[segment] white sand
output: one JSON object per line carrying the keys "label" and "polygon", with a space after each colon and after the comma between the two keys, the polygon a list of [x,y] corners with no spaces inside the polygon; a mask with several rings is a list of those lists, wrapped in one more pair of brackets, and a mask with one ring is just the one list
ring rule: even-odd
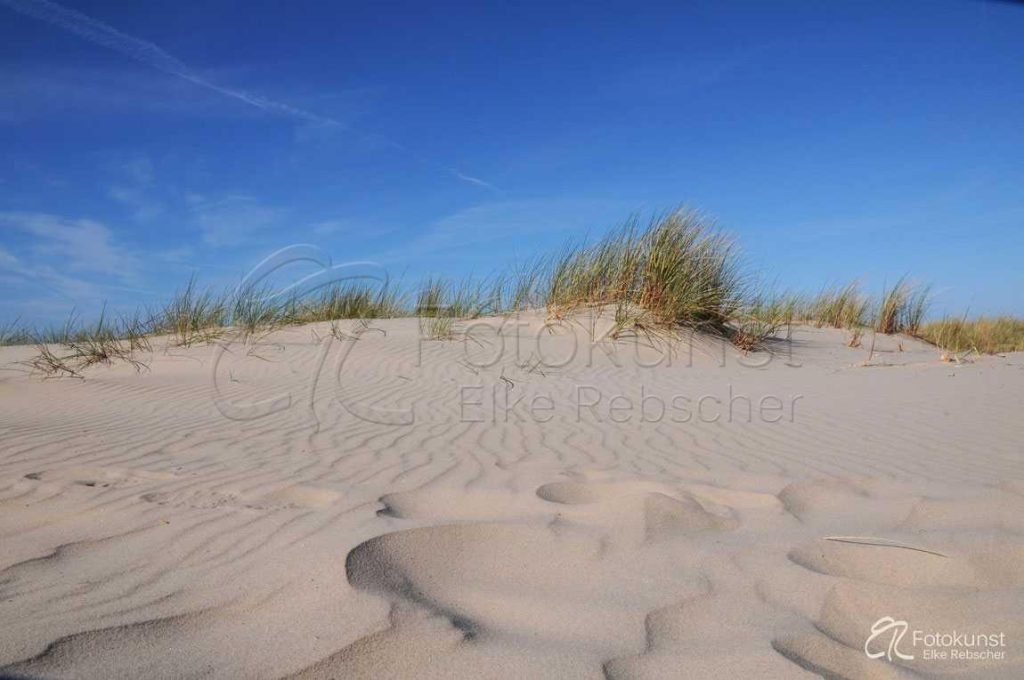
{"label": "white sand", "polygon": [[[500,343],[492,325],[470,328],[470,340],[419,342],[416,320],[380,321],[356,340],[326,342],[326,325],[281,330],[253,345],[231,344],[218,360],[213,347],[155,349],[142,375],[125,366],[88,368],[85,380],[40,380],[15,363],[31,354],[28,348],[0,349],[0,675],[15,677],[446,678],[916,677],[1024,678],[1024,354],[988,357],[960,366],[941,363],[935,350],[915,341],[880,338],[870,367],[866,348],[848,349],[844,332],[797,328],[791,356],[742,355],[705,341],[680,341],[671,364],[649,367],[661,354],[627,339],[590,345],[586,319],[548,331],[534,315],[504,326]],[[1002,659],[928,659],[912,631],[1003,634]],[[887,615],[909,623],[898,651],[915,659],[869,659],[863,649],[875,622]],[[886,651],[892,631],[877,636],[870,650]],[[692,412],[705,395],[703,418]]]}

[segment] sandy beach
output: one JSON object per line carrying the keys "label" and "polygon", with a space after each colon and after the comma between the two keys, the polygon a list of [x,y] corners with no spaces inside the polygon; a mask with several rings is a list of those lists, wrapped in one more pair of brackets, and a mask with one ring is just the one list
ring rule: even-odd
{"label": "sandy beach", "polygon": [[0,0],[0,680],[1024,680],[1024,39],[1024,3],[989,0],[822,2],[316,2]]}
{"label": "sandy beach", "polygon": [[454,341],[424,341],[416,318],[342,323],[287,327],[259,339],[180,348],[155,340],[141,373],[126,364],[91,367],[83,379],[42,379],[23,365],[33,348],[0,347],[0,676],[19,678],[445,678],[914,677],[1013,678],[1024,676],[1024,352],[983,357],[961,364],[940,361],[936,348],[904,337],[879,335],[873,347],[849,348],[843,331],[798,326],[770,352],[747,353],[701,336],[610,338],[608,317],[585,314],[555,323],[539,312],[460,323]]}

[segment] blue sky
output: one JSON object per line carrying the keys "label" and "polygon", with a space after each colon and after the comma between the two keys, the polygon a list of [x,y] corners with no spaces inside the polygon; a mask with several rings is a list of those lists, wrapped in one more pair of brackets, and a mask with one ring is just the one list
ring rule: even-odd
{"label": "blue sky", "polygon": [[63,318],[72,307],[88,314],[107,302],[117,310],[158,303],[194,273],[213,286],[232,284],[265,255],[292,243],[314,243],[338,261],[369,258],[409,281],[428,273],[480,274],[615,225],[631,213],[649,214],[683,204],[699,208],[736,237],[750,266],[781,286],[803,291],[859,276],[871,290],[906,274],[935,285],[935,312],[1024,314],[1024,6],[991,2],[417,3],[68,2],[0,0],[0,321],[46,324]]}

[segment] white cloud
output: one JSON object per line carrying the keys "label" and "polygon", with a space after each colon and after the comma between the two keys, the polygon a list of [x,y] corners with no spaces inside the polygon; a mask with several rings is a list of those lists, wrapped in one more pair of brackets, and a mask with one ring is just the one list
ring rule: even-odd
{"label": "white cloud", "polygon": [[26,325],[59,323],[74,311],[87,319],[94,318],[101,308],[114,313],[129,313],[140,301],[152,299],[154,291],[144,285],[143,269],[136,254],[117,242],[114,234],[104,225],[93,220],[68,218],[38,213],[0,212],[0,230],[5,236],[5,248],[0,249],[0,278],[8,295],[0,315],[17,312]]}
{"label": "white cloud", "polygon": [[37,262],[29,264],[7,251],[0,249],[0,271],[13,275],[12,288],[16,281],[27,282],[33,286],[40,286],[45,290],[71,300],[79,300],[84,299],[95,300],[101,297],[100,287],[86,280],[65,275],[49,264]]}
{"label": "white cloud", "polygon": [[198,194],[189,194],[186,198],[195,222],[201,230],[204,243],[214,247],[236,246],[243,244],[253,236],[277,221],[281,214],[280,210],[263,204],[253,197],[239,194],[231,194],[219,197],[210,197]]}
{"label": "white cloud", "polygon": [[30,237],[29,250],[38,257],[56,259],[58,265],[71,271],[101,273],[123,278],[131,277],[137,270],[139,260],[132,254],[114,242],[113,234],[106,226],[96,221],[87,219],[71,219],[49,214],[25,212],[0,212],[0,224],[19,230]]}

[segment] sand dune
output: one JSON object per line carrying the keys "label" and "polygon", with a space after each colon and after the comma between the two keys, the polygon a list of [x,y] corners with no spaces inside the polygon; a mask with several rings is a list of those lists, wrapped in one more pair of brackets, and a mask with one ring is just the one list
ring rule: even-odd
{"label": "sand dune", "polygon": [[[416,319],[378,321],[357,339],[334,339],[325,324],[281,330],[251,343],[225,341],[220,347],[166,348],[159,339],[143,374],[125,366],[91,368],[83,380],[41,380],[22,365],[27,348],[0,348],[0,674],[11,677],[450,678],[909,677],[1024,678],[1024,355],[1017,353],[951,366],[921,342],[879,337],[874,354],[846,347],[844,333],[801,327],[772,354],[743,355],[707,339],[680,337],[669,354],[657,338],[608,338],[609,319],[583,317],[547,328],[539,315],[466,324],[455,342],[422,341]],[[926,643],[913,644],[914,631],[1002,634],[1002,658],[926,658]],[[908,632],[889,657],[869,658],[864,647],[882,617],[908,622]],[[882,632],[868,651],[887,651],[892,632]]]}

